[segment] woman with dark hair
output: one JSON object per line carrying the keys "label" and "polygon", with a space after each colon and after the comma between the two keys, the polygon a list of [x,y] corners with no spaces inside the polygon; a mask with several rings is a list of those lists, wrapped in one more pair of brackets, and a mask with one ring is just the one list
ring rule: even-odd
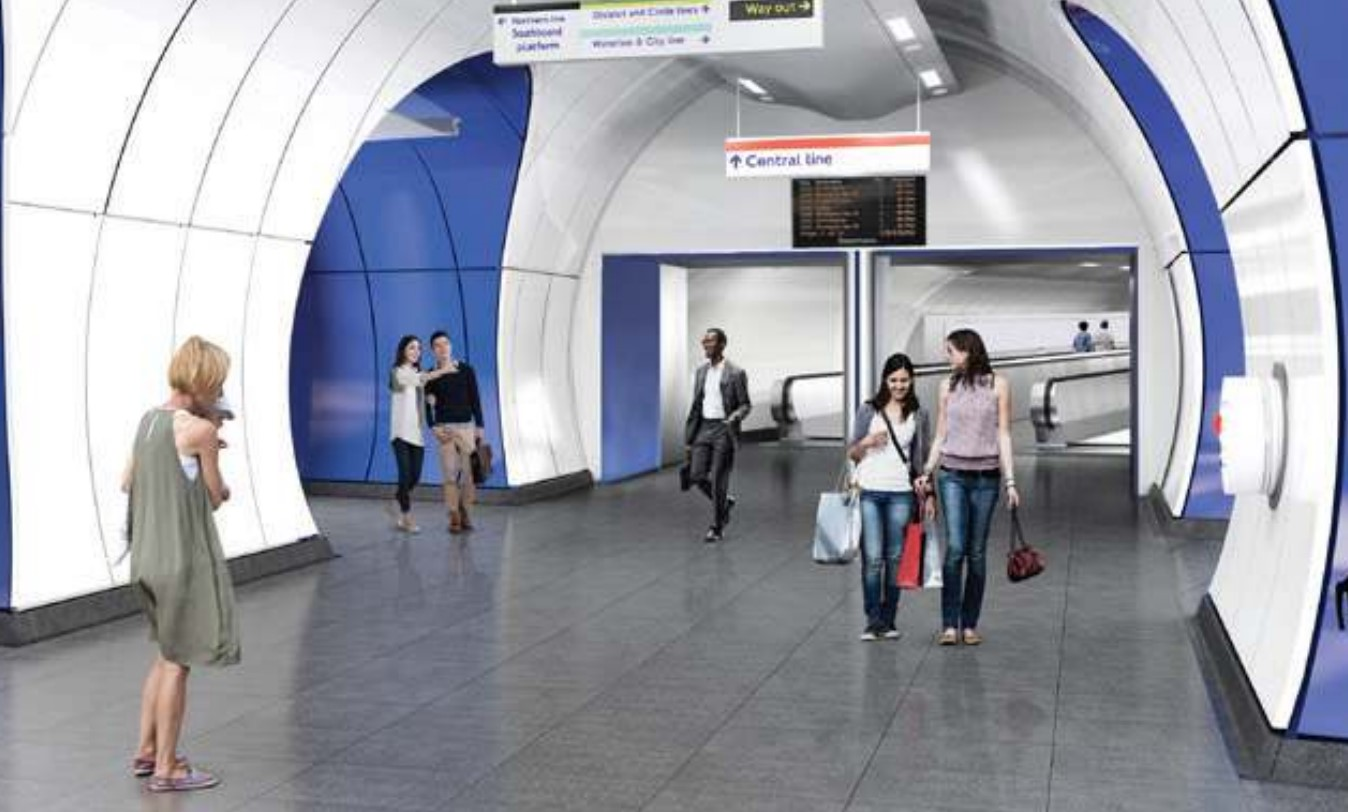
{"label": "woman with dark hair", "polygon": [[[953,371],[941,387],[936,432],[918,486],[926,490],[939,468],[938,491],[947,534],[947,547],[943,569],[942,607],[943,629],[938,638],[939,645],[978,645],[983,641],[977,630],[986,579],[986,547],[991,518],[1004,483],[1010,507],[1017,507],[1021,499],[1016,488],[1010,431],[1011,397],[1008,380],[994,373],[983,340],[974,330],[958,329],[946,336],[946,352]],[[961,573],[967,559],[967,576]]]}
{"label": "woman with dark hair", "polygon": [[[864,641],[898,638],[895,621],[899,596],[896,579],[906,527],[915,509],[914,481],[919,477],[919,464],[925,457],[929,431],[926,413],[921,409],[914,391],[915,373],[911,360],[904,354],[892,354],[884,363],[880,387],[872,399],[861,406],[853,422],[848,451],[850,459],[857,464],[855,476],[861,490],[862,538],[862,578],[866,626],[860,638]],[[935,505],[927,504],[928,517]]]}
{"label": "woman with dark hair", "polygon": [[399,341],[389,379],[390,399],[390,436],[398,473],[396,497],[399,513],[395,526],[398,530],[416,534],[419,530],[411,514],[411,493],[420,479],[424,456],[424,384],[429,377],[420,370],[421,345],[416,335],[405,335]]}

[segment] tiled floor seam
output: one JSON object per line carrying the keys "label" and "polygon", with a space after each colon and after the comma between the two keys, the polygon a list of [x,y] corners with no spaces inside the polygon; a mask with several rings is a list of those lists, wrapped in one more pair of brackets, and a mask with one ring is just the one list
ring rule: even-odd
{"label": "tiled floor seam", "polygon": [[868,757],[864,766],[850,790],[844,805],[844,810],[850,809],[855,800],[856,795],[862,785],[870,770],[875,758],[892,728],[904,701],[922,674],[922,669],[936,647],[936,642],[933,640],[928,642],[924,652],[913,671],[912,675],[897,700],[876,743]]}
{"label": "tiled floor seam", "polygon": [[[581,706],[562,716],[518,747],[514,752],[448,797],[447,802],[468,792],[535,743],[587,708],[622,678],[686,636],[722,607],[731,604],[749,590],[771,577],[794,561],[794,554],[783,555],[783,560],[758,578],[746,584],[724,601],[710,607],[703,617],[692,623],[680,634],[616,675]],[[601,614],[615,604],[651,587],[666,576],[662,575],[622,594],[579,619],[569,626],[513,654],[508,658],[460,684],[450,693],[418,706],[411,714],[442,701],[513,660],[567,632],[590,617]],[[313,766],[335,762],[342,754],[375,735],[397,724],[400,719],[362,736]],[[688,559],[696,557],[698,552],[690,552]]]}
{"label": "tiled floor seam", "polygon": [[637,809],[645,810],[670,786],[697,756],[758,693],[762,686],[779,673],[782,668],[795,655],[844,603],[853,597],[850,591],[832,603],[819,619],[783,657],[772,670],[759,680],[758,685],[733,707],[729,710],[721,721],[671,774]]}
{"label": "tiled floor seam", "polygon": [[1054,700],[1054,715],[1052,743],[1049,753],[1049,766],[1046,778],[1045,812],[1051,812],[1053,803],[1053,782],[1058,744],[1058,738],[1063,680],[1066,661],[1062,648],[1067,640],[1070,604],[1070,593],[1072,581],[1072,573],[1077,527],[1075,514],[1069,513],[1068,522],[1066,566],[1066,577],[1062,580],[1063,606],[1060,626],[1059,665]]}

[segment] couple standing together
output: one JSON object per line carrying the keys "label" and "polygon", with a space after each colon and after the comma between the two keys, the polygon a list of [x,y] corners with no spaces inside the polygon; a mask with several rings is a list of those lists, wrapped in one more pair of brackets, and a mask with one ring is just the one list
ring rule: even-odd
{"label": "couple standing together", "polygon": [[411,514],[411,494],[420,479],[424,455],[424,432],[428,423],[436,441],[450,532],[458,533],[473,529],[468,508],[476,499],[473,457],[484,437],[482,410],[476,376],[470,365],[453,357],[450,338],[445,331],[437,331],[429,338],[435,366],[427,372],[421,369],[422,346],[417,336],[407,334],[399,341],[388,384],[391,393],[390,412],[390,435],[398,472],[396,497],[399,514],[395,526],[406,533],[420,532]]}
{"label": "couple standing together", "polygon": [[858,410],[848,442],[848,457],[856,463],[855,478],[861,490],[863,599],[866,621],[861,640],[897,639],[895,620],[900,593],[896,580],[907,523],[919,508],[929,520],[936,515],[939,500],[947,541],[942,572],[942,630],[937,638],[940,645],[978,645],[983,641],[978,629],[986,579],[986,546],[991,517],[1004,487],[1010,508],[1019,506],[1010,433],[1011,398],[1008,380],[994,373],[980,334],[964,328],[947,335],[945,346],[952,373],[941,385],[934,438],[929,432],[929,420],[914,391],[915,373],[911,360],[901,353],[890,356],[883,367],[881,384],[875,396]]}

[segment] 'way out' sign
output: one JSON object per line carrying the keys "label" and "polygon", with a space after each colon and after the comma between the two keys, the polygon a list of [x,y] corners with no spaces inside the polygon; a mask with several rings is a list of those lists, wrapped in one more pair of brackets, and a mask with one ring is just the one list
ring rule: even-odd
{"label": "'way out' sign", "polygon": [[558,2],[499,3],[494,8],[494,61],[499,65],[578,60],[677,56],[816,48],[823,47],[823,0],[608,0],[565,0]]}
{"label": "'way out' sign", "polygon": [[847,177],[909,175],[925,174],[930,168],[931,137],[929,132],[894,133],[726,139],[724,146],[727,178],[787,177]]}

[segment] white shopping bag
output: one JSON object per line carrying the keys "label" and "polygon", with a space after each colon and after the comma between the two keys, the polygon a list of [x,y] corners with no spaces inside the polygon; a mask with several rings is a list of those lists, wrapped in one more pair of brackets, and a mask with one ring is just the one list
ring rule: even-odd
{"label": "white shopping bag", "polygon": [[944,535],[943,517],[939,516],[934,520],[926,522],[926,541],[923,552],[922,575],[922,588],[927,589],[940,589],[943,585],[943,545],[941,541]]}
{"label": "white shopping bag", "polygon": [[816,518],[813,552],[814,561],[823,564],[846,564],[855,559],[859,553],[861,534],[860,494],[850,490],[821,493]]}

